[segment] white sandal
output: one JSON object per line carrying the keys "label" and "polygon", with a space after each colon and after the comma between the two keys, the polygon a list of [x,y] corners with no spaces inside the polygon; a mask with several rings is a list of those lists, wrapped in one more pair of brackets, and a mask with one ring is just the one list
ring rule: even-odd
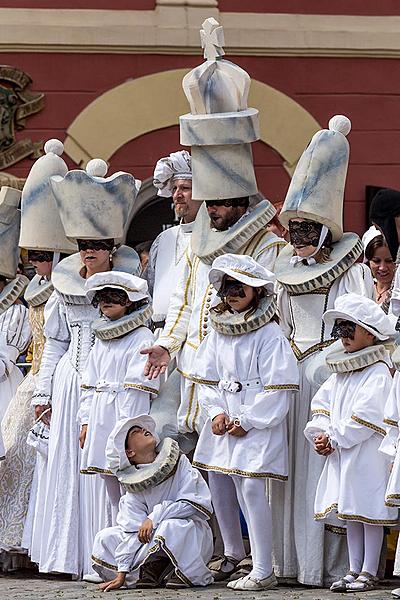
{"label": "white sandal", "polygon": [[227,587],[231,589],[237,590],[252,591],[261,591],[271,589],[277,587],[278,583],[274,573],[272,572],[270,576],[262,579],[256,579],[249,575],[233,581],[228,582]]}

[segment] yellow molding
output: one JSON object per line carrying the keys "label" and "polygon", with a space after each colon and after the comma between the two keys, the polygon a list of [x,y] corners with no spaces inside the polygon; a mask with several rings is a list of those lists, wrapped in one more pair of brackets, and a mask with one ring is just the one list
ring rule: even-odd
{"label": "yellow molding", "polygon": [[400,16],[311,15],[258,13],[237,13],[221,12],[208,0],[187,0],[173,3],[169,0],[165,0],[152,11],[135,11],[72,9],[24,9],[0,8],[0,21],[2,28],[0,52],[114,53],[139,54],[143,53],[201,55],[199,40],[199,29],[204,18],[212,15],[224,25],[227,55],[286,56],[370,57],[391,58],[400,56]]}

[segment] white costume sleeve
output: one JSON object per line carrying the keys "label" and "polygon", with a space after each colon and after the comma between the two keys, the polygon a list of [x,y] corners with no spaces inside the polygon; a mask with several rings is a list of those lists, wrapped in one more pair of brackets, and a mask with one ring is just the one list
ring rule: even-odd
{"label": "white costume sleeve", "polygon": [[175,292],[171,297],[166,318],[166,323],[160,337],[157,339],[157,344],[168,349],[171,358],[174,358],[179,351],[187,336],[189,322],[191,314],[192,296],[192,257],[188,249],[185,253],[185,265],[179,282]]}
{"label": "white costume sleeve", "polygon": [[161,232],[155,239],[152,244],[149,253],[148,262],[145,273],[141,276],[145,276],[148,283],[148,287],[150,295],[153,296],[155,279],[155,271],[157,259],[159,243],[161,234]]}
{"label": "white costume sleeve", "polygon": [[51,401],[53,377],[57,364],[68,348],[70,340],[70,334],[66,320],[65,309],[57,292],[53,292],[45,307],[44,315],[45,319],[44,332],[46,340],[41,363],[40,370],[37,377],[35,393],[32,398],[32,405],[46,405]]}
{"label": "white costume sleeve", "polygon": [[[242,404],[240,408],[240,424],[247,431],[252,428],[262,429],[276,426],[284,420],[288,412],[293,392],[299,390],[299,378],[297,362],[288,342],[279,329],[279,334],[270,338],[262,344],[258,357],[258,370],[264,390],[256,394],[253,403],[248,405]],[[267,324],[266,328],[271,327]]]}
{"label": "white costume sleeve", "polygon": [[380,446],[380,451],[394,458],[398,445],[399,431],[399,427],[400,379],[400,373],[396,370],[392,383],[390,392],[386,402],[384,414],[384,425],[386,429],[386,434]]}
{"label": "white costume sleeve", "polygon": [[31,339],[31,331],[28,318],[28,309],[22,304],[15,304],[6,310],[2,317],[1,331],[6,335],[7,344],[15,348],[17,352],[17,357],[27,349]]}
{"label": "white costume sleeve", "polygon": [[218,415],[226,412],[225,404],[222,397],[222,394],[218,387],[219,377],[217,371],[215,362],[217,333],[213,329],[207,337],[203,340],[198,349],[193,363],[195,371],[193,372],[193,376],[198,383],[198,399],[202,407],[212,421]]}
{"label": "white costume sleeve", "polygon": [[290,317],[289,302],[289,298],[286,289],[281,284],[277,283],[276,287],[277,297],[277,315],[279,319],[279,323],[284,335],[288,339],[290,338],[292,333],[293,327]]}
{"label": "white costume sleeve", "polygon": [[329,430],[330,422],[330,411],[332,392],[336,379],[336,374],[332,374],[319,389],[317,393],[314,396],[311,403],[311,410],[312,418],[307,424],[304,430],[305,437],[307,438],[310,443],[314,444],[314,437],[320,433],[325,433]]}
{"label": "white costume sleeve", "polygon": [[77,420],[80,426],[87,425],[89,420],[89,416],[96,384],[99,380],[98,367],[99,367],[96,348],[100,341],[96,339],[95,343],[90,353],[84,370],[82,376],[80,398],[80,404],[77,416]]}
{"label": "white costume sleeve", "polygon": [[351,417],[331,425],[328,431],[333,446],[337,445],[343,448],[350,448],[363,442],[376,433],[385,436],[385,431],[382,426],[383,424],[383,406],[384,398],[388,397],[390,390],[390,378],[380,373],[375,373],[373,379],[373,384],[363,386],[358,392]]}
{"label": "white costume sleeve", "polygon": [[274,235],[272,240],[268,238],[273,237],[268,235],[266,240],[262,240],[255,250],[252,254],[253,258],[260,264],[264,267],[273,272],[274,272],[275,268],[275,262],[278,255],[280,251],[286,244],[285,240]]}
{"label": "white costume sleeve", "polygon": [[[143,328],[135,332],[139,339],[134,351],[130,358],[123,383],[125,392],[118,395],[119,419],[130,418],[134,415],[149,414],[151,396],[158,394],[160,383],[159,378],[149,381],[143,374],[147,358],[146,355],[140,354],[140,350],[150,346],[154,343],[154,337],[150,330]],[[134,412],[131,411],[134,406]]]}
{"label": "white costume sleeve", "polygon": [[5,380],[11,373],[15,367],[15,363],[17,358],[18,358],[19,352],[17,348],[8,344],[6,335],[4,332],[0,332],[0,382]]}
{"label": "white costume sleeve", "polygon": [[343,294],[352,292],[357,294],[374,300],[374,284],[370,269],[364,263],[358,263],[351,266],[341,277],[339,281],[337,297],[341,296]]}

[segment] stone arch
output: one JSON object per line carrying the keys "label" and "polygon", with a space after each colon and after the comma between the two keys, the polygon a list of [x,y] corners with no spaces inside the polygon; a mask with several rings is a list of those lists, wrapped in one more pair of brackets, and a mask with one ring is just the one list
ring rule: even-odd
{"label": "stone arch", "polygon": [[[180,115],[188,112],[188,103],[182,89],[182,79],[189,69],[176,69],[156,73],[128,81],[104,93],[86,107],[69,126],[64,144],[66,154],[79,165],[85,165],[90,158],[99,157],[108,161],[118,149],[128,142],[148,132],[178,124]],[[290,97],[258,80],[252,80],[249,101],[249,105],[258,108],[260,115],[261,140],[276,151],[282,158],[284,168],[291,176],[301,154],[313,135],[321,127],[312,115]]]}

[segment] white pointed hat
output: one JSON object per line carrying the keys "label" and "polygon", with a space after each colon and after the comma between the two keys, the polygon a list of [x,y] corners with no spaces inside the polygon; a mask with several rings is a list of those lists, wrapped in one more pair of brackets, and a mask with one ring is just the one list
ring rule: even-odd
{"label": "white pointed hat", "polygon": [[141,185],[140,181],[135,179],[130,173],[118,172],[109,177],[105,177],[108,168],[106,162],[100,159],[92,159],[87,165],[85,170],[76,169],[70,171],[63,176],[58,175],[50,178],[52,189],[55,196],[66,235],[70,240],[83,239],[99,240],[112,238],[119,244],[124,238],[124,230],[131,212],[132,205],[136,198]]}
{"label": "white pointed hat", "polygon": [[329,129],[323,129],[315,134],[299,160],[289,187],[279,218],[282,224],[288,229],[289,219],[299,218],[312,220],[327,226],[332,234],[333,243],[339,240],[343,237],[343,211],[344,191],[349,158],[349,145],[346,137],[351,129],[351,121],[343,115],[336,115],[329,120]]}
{"label": "white pointed hat", "polygon": [[20,202],[21,194],[19,190],[5,186],[0,188],[0,274],[8,279],[13,279],[16,275],[20,254],[18,244],[20,232],[21,213],[18,207]]}
{"label": "white pointed hat", "polygon": [[56,139],[49,139],[44,146],[45,155],[39,158],[31,168],[22,192],[21,205],[21,228],[19,246],[26,249],[60,252],[69,254],[77,251],[76,245],[67,239],[61,220],[57,204],[50,183],[50,177],[57,175],[63,178],[69,170],[61,156],[64,149],[62,142]]}
{"label": "white pointed hat", "polygon": [[247,102],[250,85],[250,78],[247,72],[235,64],[221,58],[224,52],[222,47],[224,43],[223,29],[213,17],[204,21],[201,32],[201,39],[206,61],[187,74],[183,80],[183,88],[190,105],[191,112],[180,117],[180,140],[182,145],[191,146],[192,166],[192,198],[199,201],[246,197],[255,195],[258,191],[254,170],[251,143],[259,139],[258,110],[247,107]]}

